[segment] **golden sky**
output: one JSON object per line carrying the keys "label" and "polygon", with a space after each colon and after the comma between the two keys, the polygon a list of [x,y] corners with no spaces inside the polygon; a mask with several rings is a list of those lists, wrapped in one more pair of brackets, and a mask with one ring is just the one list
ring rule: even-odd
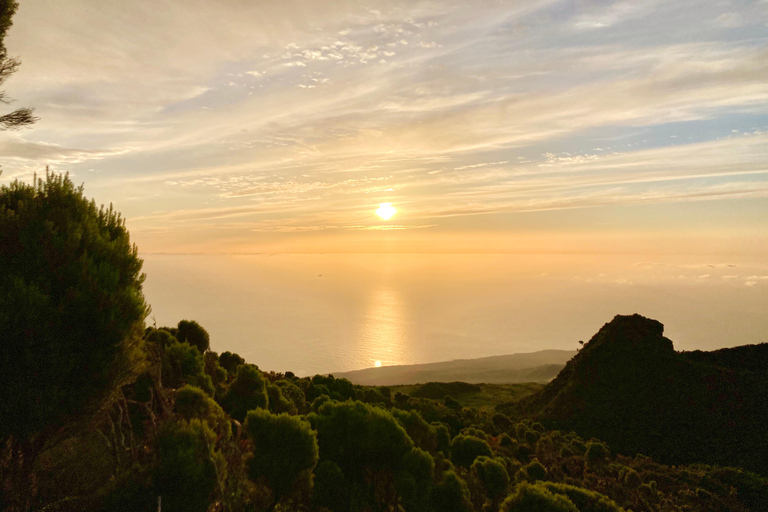
{"label": "golden sky", "polygon": [[[552,1],[499,2],[405,1],[182,1],[24,0],[6,40],[10,54],[20,56],[24,64],[4,86],[19,106],[34,106],[41,119],[33,128],[0,135],[1,183],[50,168],[71,173],[99,203],[113,203],[124,215],[141,252],[592,252],[601,251],[765,254],[768,244],[768,2]],[[380,203],[391,203],[398,211],[389,221],[375,215]]]}

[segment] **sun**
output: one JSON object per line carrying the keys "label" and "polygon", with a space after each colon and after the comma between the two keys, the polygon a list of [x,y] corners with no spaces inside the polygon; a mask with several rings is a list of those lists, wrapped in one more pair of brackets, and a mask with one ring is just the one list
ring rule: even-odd
{"label": "sun", "polygon": [[377,214],[384,220],[388,220],[395,214],[397,210],[393,207],[391,203],[381,203],[376,211]]}
{"label": "sun", "polygon": [[374,364],[375,368],[376,366],[377,368],[382,366],[382,362],[380,360],[376,360]]}

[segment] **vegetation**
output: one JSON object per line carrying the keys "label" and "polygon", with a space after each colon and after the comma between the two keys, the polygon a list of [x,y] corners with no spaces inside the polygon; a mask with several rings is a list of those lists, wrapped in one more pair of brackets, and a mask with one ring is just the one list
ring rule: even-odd
{"label": "vegetation", "polygon": [[[4,42],[8,30],[12,25],[12,18],[18,7],[18,2],[11,0],[0,0],[0,86],[16,71],[21,63],[17,58],[9,57]],[[33,124],[37,119],[34,115],[34,109],[24,107],[0,116],[0,130],[12,130]],[[0,103],[8,104],[14,100],[7,97],[3,91],[0,91]]]}
{"label": "vegetation", "polygon": [[601,438],[613,449],[628,455],[642,453],[669,464],[701,462],[723,465],[737,465],[768,475],[768,432],[765,421],[768,414],[768,344],[739,347],[711,352],[676,353],[671,341],[663,336],[663,324],[637,315],[618,316],[599,331],[566,366],[556,379],[538,393],[498,409],[511,417],[536,419],[551,428],[575,431],[585,436]]}
{"label": "vegetation", "polygon": [[[653,321],[619,318],[618,325],[644,325],[640,335],[624,333],[615,342],[615,325],[592,339],[554,382],[533,394],[535,387],[509,388],[479,408],[467,406],[466,398],[486,393],[485,387],[462,383],[432,384],[413,389],[357,386],[334,376],[298,377],[291,373],[263,372],[236,354],[211,352],[208,332],[193,321],[182,321],[175,327],[143,328],[147,309],[141,294],[141,266],[118,214],[89,204],[67,178],[50,175],[30,187],[16,183],[0,190],[0,269],[3,357],[0,475],[0,510],[117,511],[125,510],[204,511],[482,511],[758,511],[768,509],[768,478],[740,467],[706,466],[694,458],[689,465],[668,466],[624,449],[631,440],[612,434],[617,444],[584,434],[597,420],[581,417],[578,407],[592,399],[591,383],[615,374],[611,362],[624,373],[622,356],[641,367],[666,358],[676,367],[710,371],[712,359],[725,361],[711,376],[731,375],[733,389],[739,389],[738,378],[755,379],[751,364],[739,365],[740,357],[757,357],[752,349],[721,355],[675,355]],[[600,359],[600,344],[628,345],[633,354]],[[626,399],[599,387],[607,412]],[[734,466],[752,462],[751,453],[733,454]],[[493,407],[503,393],[507,398],[519,391],[518,400]],[[659,401],[647,394],[650,408],[668,404],[663,393]],[[757,429],[751,448],[759,451],[764,440]],[[559,414],[576,393],[584,400],[571,402],[570,415]],[[690,371],[677,378],[693,378],[700,374]],[[573,420],[576,430],[559,427]],[[600,415],[599,407],[584,410]],[[24,380],[36,393],[23,389]],[[44,375],[38,383],[30,375]]]}

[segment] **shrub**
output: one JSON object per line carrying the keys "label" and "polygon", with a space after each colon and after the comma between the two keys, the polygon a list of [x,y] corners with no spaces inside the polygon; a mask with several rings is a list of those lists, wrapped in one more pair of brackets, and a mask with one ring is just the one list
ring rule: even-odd
{"label": "shrub", "polygon": [[268,398],[265,381],[260,371],[253,365],[241,365],[238,369],[237,375],[222,399],[222,407],[235,419],[241,422],[245,420],[247,412],[259,408],[266,409],[268,406]]}
{"label": "shrub", "polygon": [[609,451],[606,445],[602,443],[590,441],[587,445],[586,458],[590,463],[604,460],[609,455]]}
{"label": "shrub", "polygon": [[443,512],[471,512],[472,508],[470,500],[470,495],[466,483],[457,476],[455,472],[451,471],[446,471],[441,482],[434,487],[431,498],[433,510]]}
{"label": "shrub", "polygon": [[131,245],[124,221],[112,208],[98,208],[84,197],[82,187],[75,187],[68,176],[46,173],[46,177],[29,185],[16,181],[0,188],[0,373],[0,445],[11,435],[21,441],[46,428],[53,432],[73,417],[86,417],[111,397],[111,391],[127,383],[140,371],[144,358],[142,351],[144,322],[148,309],[142,294],[143,275],[136,247]]}
{"label": "shrub", "polygon": [[522,468],[524,474],[530,482],[534,482],[547,479],[548,473],[546,469],[538,460],[535,460]]}
{"label": "shrub", "polygon": [[210,338],[208,333],[197,321],[182,320],[178,323],[176,336],[180,342],[186,342],[196,347],[202,353],[206,352],[209,348],[210,344]]}
{"label": "shrub", "polygon": [[526,482],[522,482],[516,486],[515,492],[506,499],[501,505],[500,512],[579,512],[578,508],[566,497],[562,495],[552,493],[540,484],[533,485]]}
{"label": "shrub", "polygon": [[231,437],[231,423],[220,406],[199,388],[187,385],[177,391],[174,407],[174,412],[185,420],[189,421],[193,419],[198,419],[206,422],[220,437],[227,438]]}
{"label": "shrub", "polygon": [[212,430],[199,420],[194,419],[188,422],[184,421],[178,422],[170,421],[163,424],[159,430],[157,442],[158,446],[157,450],[159,461],[154,473],[155,489],[156,493],[162,496],[162,507],[165,512],[205,512],[214,498],[214,492],[219,484],[218,475],[225,463],[222,455],[213,450],[216,437]]}
{"label": "shrub", "polygon": [[488,443],[484,440],[474,436],[468,436],[461,434],[455,437],[451,444],[451,459],[454,464],[465,468],[469,468],[475,459],[480,456],[492,457],[492,451]]}
{"label": "shrub", "polygon": [[624,512],[613,500],[599,493],[582,488],[564,484],[547,482],[543,484],[548,491],[565,496],[578,508],[579,512]]}
{"label": "shrub", "polygon": [[248,462],[248,475],[253,481],[263,476],[272,490],[275,502],[279,502],[293,491],[299,483],[307,487],[311,486],[311,473],[318,461],[319,452],[316,433],[312,430],[309,423],[299,417],[286,414],[274,415],[262,409],[248,411],[244,427],[244,431],[253,443],[253,456]]}
{"label": "shrub", "polygon": [[471,467],[471,472],[482,485],[485,495],[493,504],[497,504],[500,500],[506,496],[507,491],[510,481],[509,476],[504,465],[496,460],[485,456],[481,456],[476,458]]}

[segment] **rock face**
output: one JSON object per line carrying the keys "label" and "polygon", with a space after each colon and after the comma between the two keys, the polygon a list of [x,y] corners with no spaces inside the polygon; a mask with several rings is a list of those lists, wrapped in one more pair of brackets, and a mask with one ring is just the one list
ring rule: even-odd
{"label": "rock face", "polygon": [[556,378],[539,393],[516,405],[516,412],[535,417],[555,428],[575,431],[584,437],[597,437],[608,442],[613,449],[631,455],[642,453],[668,463],[700,462],[740,466],[763,473],[768,472],[768,344],[739,347],[711,352],[676,353],[671,341],[663,336],[663,326],[660,322],[637,315],[616,317],[602,328],[566,365]]}

